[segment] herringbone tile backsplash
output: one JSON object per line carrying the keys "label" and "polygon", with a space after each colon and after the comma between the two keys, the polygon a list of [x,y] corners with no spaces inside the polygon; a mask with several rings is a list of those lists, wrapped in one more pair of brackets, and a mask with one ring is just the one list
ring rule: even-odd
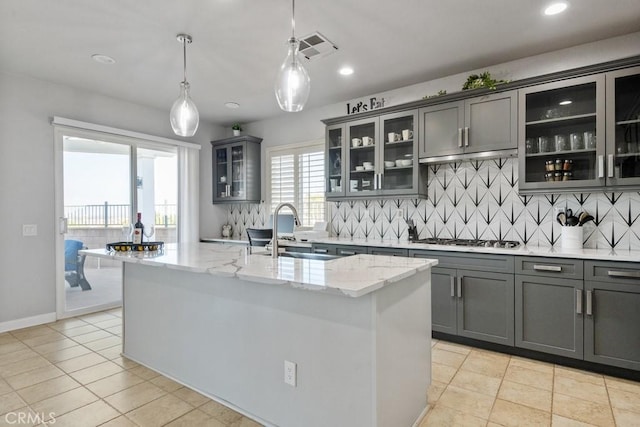
{"label": "herringbone tile backsplash", "polygon": [[[329,202],[327,216],[330,223],[331,236],[365,238],[372,240],[408,240],[405,218],[414,219],[421,239],[427,237],[515,240],[532,246],[551,246],[560,244],[561,225],[556,221],[556,207],[569,208],[576,212],[588,211],[596,219],[584,226],[584,246],[588,248],[640,249],[640,192],[606,192],[567,194],[545,194],[525,196],[518,195],[517,158],[504,158],[491,160],[477,160],[429,166],[428,199],[382,199]],[[228,221],[234,228],[234,237],[245,237],[246,227],[264,227],[270,213],[264,204],[235,204],[229,206]],[[403,217],[397,216],[400,209]]]}

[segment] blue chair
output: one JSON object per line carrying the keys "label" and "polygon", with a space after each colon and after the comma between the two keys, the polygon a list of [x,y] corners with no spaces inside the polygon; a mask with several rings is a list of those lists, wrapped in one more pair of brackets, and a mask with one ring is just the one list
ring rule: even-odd
{"label": "blue chair", "polygon": [[81,249],[87,249],[85,248],[82,241],[74,240],[65,240],[65,279],[71,287],[75,287],[80,286],[83,291],[90,290],[92,289],[84,274],[84,269],[85,255],[81,255],[77,252]]}

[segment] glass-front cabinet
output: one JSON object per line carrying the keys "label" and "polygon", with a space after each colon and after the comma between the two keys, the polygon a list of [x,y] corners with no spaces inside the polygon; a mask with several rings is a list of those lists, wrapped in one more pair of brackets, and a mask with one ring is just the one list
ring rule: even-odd
{"label": "glass-front cabinet", "polygon": [[400,195],[417,191],[420,167],[418,163],[418,146],[416,142],[418,118],[417,110],[386,115],[380,118],[381,128],[381,138],[384,147],[380,150],[380,166],[379,185],[384,193]]}
{"label": "glass-front cabinet", "polygon": [[607,185],[611,186],[624,185],[640,185],[640,67],[611,72],[606,74],[607,86],[607,156],[606,173]]}
{"label": "glass-front cabinet", "polygon": [[213,203],[226,203],[260,201],[260,145],[261,139],[249,136],[241,136],[212,142],[212,169]]}
{"label": "glass-front cabinet", "polygon": [[605,167],[604,163],[605,149],[604,139],[605,131],[605,82],[604,75],[596,75],[550,83],[522,89],[519,94],[519,188],[521,192],[541,190],[548,191],[566,191],[573,189],[602,186],[605,182]]}
{"label": "glass-front cabinet", "polygon": [[326,127],[326,151],[325,155],[326,163],[326,196],[327,198],[344,196],[346,190],[344,184],[345,171],[344,164],[344,160],[346,157],[346,151],[345,144],[346,138],[344,125],[334,125]]}
{"label": "glass-front cabinet", "polygon": [[374,194],[378,191],[378,176],[379,172],[377,162],[377,152],[381,142],[379,138],[379,122],[377,117],[365,119],[347,123],[346,126],[349,145],[347,152],[347,168],[346,193],[350,196],[364,196]]}

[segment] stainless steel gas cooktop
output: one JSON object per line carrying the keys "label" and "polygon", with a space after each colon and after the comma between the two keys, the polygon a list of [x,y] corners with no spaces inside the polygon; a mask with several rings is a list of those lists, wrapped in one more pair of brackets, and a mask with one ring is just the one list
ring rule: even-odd
{"label": "stainless steel gas cooktop", "polygon": [[426,238],[422,239],[414,240],[413,243],[418,243],[442,245],[466,246],[469,247],[483,247],[506,248],[517,248],[521,243],[516,241],[494,240],[470,239],[435,238]]}

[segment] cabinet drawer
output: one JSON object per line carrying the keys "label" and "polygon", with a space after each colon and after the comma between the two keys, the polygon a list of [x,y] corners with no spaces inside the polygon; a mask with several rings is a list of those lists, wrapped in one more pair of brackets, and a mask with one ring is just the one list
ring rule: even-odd
{"label": "cabinet drawer", "polygon": [[336,246],[334,245],[328,244],[314,243],[312,246],[311,252],[314,253],[327,254],[332,255],[336,255]]}
{"label": "cabinet drawer", "polygon": [[515,262],[515,268],[516,274],[522,274],[538,276],[567,278],[576,279],[583,279],[583,261],[581,260],[558,258],[530,257],[516,257]]}
{"label": "cabinet drawer", "polygon": [[636,284],[640,286],[640,263],[624,262],[594,261],[585,261],[585,267],[584,272],[585,276],[585,280],[606,282],[623,283]]}
{"label": "cabinet drawer", "polygon": [[409,250],[409,257],[426,258],[434,258],[439,260],[438,266],[444,268],[460,268],[470,270],[476,270],[489,272],[514,273],[514,261],[513,256],[505,255],[479,254],[447,252],[440,251],[420,250]]}
{"label": "cabinet drawer", "polygon": [[401,256],[408,256],[408,249],[400,248],[390,248],[372,247],[368,247],[368,254],[378,255]]}
{"label": "cabinet drawer", "polygon": [[336,247],[336,254],[340,256],[349,256],[359,254],[366,254],[367,252],[367,247],[363,246],[343,246],[341,245]]}

